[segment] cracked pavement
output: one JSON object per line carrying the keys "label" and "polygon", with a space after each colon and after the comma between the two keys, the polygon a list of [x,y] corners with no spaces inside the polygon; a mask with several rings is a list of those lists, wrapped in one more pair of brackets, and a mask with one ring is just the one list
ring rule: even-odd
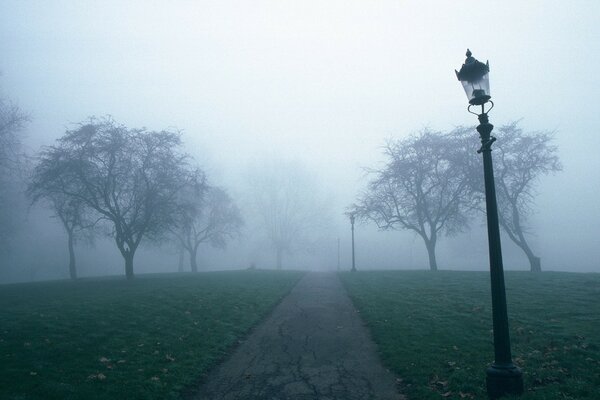
{"label": "cracked pavement", "polygon": [[191,398],[201,400],[263,399],[268,400],[298,399],[393,400],[405,399],[397,390],[395,376],[383,367],[377,355],[375,346],[336,274],[329,273],[308,272],[263,322],[232,353],[229,358],[207,375],[203,383]]}

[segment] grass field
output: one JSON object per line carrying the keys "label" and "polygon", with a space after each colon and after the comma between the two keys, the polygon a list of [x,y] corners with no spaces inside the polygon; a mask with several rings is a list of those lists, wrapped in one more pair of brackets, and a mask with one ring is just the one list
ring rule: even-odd
{"label": "grass field", "polygon": [[[489,275],[483,272],[417,271],[395,271],[391,272],[361,272],[340,274],[344,284],[377,343],[384,363],[402,378],[403,389],[410,400],[441,399],[485,399],[485,369],[493,359],[493,348]],[[513,359],[523,369],[526,393],[520,399],[600,399],[600,274],[592,274],[507,272],[506,280]]]}
{"label": "grass field", "polygon": [[183,391],[226,354],[229,348],[279,302],[303,274],[295,272],[238,271],[180,275],[139,276],[130,282],[120,279],[102,279],[6,285],[0,287],[0,399],[178,399]]}

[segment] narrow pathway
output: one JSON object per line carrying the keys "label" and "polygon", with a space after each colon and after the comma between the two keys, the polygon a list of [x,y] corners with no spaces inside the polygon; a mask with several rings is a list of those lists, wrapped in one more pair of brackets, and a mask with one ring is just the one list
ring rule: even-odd
{"label": "narrow pathway", "polygon": [[397,392],[395,376],[384,368],[377,357],[375,347],[336,274],[311,272],[305,275],[298,284],[273,312],[233,353],[230,358],[210,373],[194,398],[200,400],[262,399],[266,400],[302,399],[379,400],[398,400],[404,398]]}

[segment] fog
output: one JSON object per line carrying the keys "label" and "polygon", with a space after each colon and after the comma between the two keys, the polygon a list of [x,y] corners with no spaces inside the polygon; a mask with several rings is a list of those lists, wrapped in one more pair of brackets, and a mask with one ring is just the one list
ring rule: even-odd
{"label": "fog", "polygon": [[[246,222],[240,235],[221,249],[202,244],[197,258],[201,269],[275,268],[275,254],[264,238],[252,201],[249,174],[258,163],[291,162],[311,177],[314,187],[306,189],[306,201],[320,194],[323,220],[316,224],[307,243],[284,257],[283,268],[337,269],[339,237],[341,269],[350,269],[350,223],[344,214],[368,182],[364,168],[380,166],[385,139],[405,137],[425,126],[440,130],[477,123],[476,117],[467,112],[465,95],[453,71],[464,63],[467,46],[480,61],[489,60],[491,89],[495,107],[489,121],[498,126],[518,119],[524,131],[552,130],[564,171],[539,179],[534,213],[528,222],[531,246],[542,259],[543,270],[600,272],[600,211],[596,200],[600,193],[599,124],[596,94],[600,89],[596,68],[600,61],[600,3],[591,1],[472,2],[340,1],[187,1],[165,2],[74,1],[30,2],[4,0],[0,5],[0,95],[14,102],[32,117],[21,136],[25,151],[31,156],[63,135],[66,129],[92,116],[110,115],[123,125],[157,130],[173,128],[181,130],[185,148],[207,174],[209,181],[226,189],[241,210]],[[3,281],[67,278],[68,254],[64,229],[42,205],[34,205],[14,243],[13,258],[3,260]],[[420,269],[428,267],[427,252],[422,240],[407,230],[380,232],[373,224],[360,223],[355,228],[357,269]],[[467,232],[438,240],[437,257],[440,269],[484,270],[488,268],[487,235],[482,215],[475,215]],[[93,244],[77,243],[79,276],[123,274],[123,261],[112,239],[98,236]],[[135,257],[135,273],[178,271],[177,251],[173,246],[144,241]],[[503,236],[504,268],[528,271],[529,265],[524,253]]]}

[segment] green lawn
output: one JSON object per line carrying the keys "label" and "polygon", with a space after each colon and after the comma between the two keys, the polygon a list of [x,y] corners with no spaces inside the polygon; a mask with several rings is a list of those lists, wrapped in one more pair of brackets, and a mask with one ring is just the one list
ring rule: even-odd
{"label": "green lawn", "polygon": [[[493,350],[489,274],[482,272],[381,271],[375,272],[341,273],[341,279],[377,343],[384,363],[402,378],[403,389],[410,400],[433,399],[485,399],[485,369],[493,359]],[[507,272],[506,278],[509,318],[514,362],[523,368],[526,394],[521,399],[600,399],[600,274]]]}
{"label": "green lawn", "polygon": [[176,399],[217,361],[288,293],[302,274],[297,272],[238,271],[177,275],[139,276],[130,282],[120,279],[102,279],[6,285],[0,287],[0,399]]}

